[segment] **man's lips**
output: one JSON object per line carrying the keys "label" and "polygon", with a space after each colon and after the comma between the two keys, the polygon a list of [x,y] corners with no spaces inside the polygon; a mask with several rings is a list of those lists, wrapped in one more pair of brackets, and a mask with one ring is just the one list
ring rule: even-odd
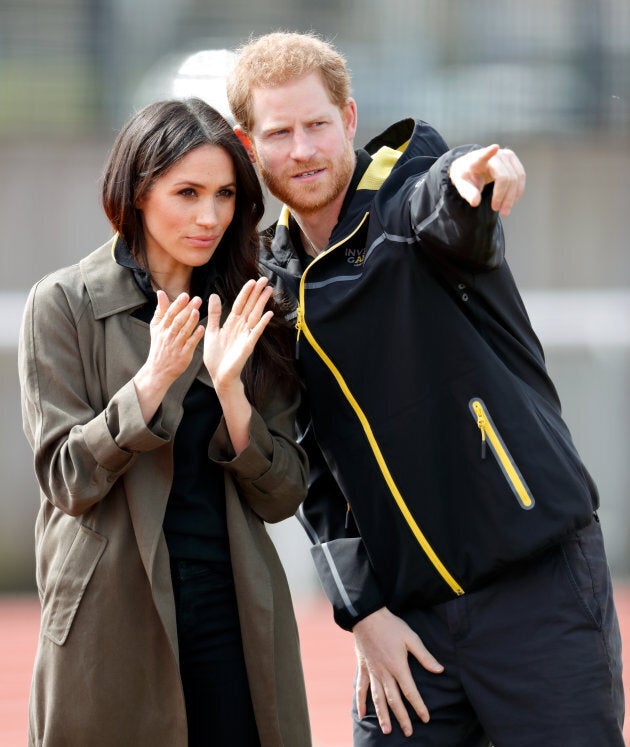
{"label": "man's lips", "polygon": [[299,179],[299,180],[311,178],[322,172],[326,169],[322,168],[316,168],[314,169],[306,170],[293,175],[292,179]]}

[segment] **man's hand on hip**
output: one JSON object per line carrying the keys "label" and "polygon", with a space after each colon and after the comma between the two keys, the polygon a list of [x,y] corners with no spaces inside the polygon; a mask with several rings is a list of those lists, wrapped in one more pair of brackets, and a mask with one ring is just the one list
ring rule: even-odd
{"label": "man's hand on hip", "polygon": [[368,687],[371,692],[378,720],[383,733],[387,734],[391,732],[390,708],[398,721],[405,736],[412,735],[412,727],[408,712],[403,700],[405,698],[423,722],[429,721],[429,713],[412,677],[407,657],[411,653],[424,668],[431,672],[440,673],[444,669],[427,650],[418,635],[401,619],[384,607],[358,622],[353,629],[358,667],[358,672],[355,697],[359,718],[365,717]]}

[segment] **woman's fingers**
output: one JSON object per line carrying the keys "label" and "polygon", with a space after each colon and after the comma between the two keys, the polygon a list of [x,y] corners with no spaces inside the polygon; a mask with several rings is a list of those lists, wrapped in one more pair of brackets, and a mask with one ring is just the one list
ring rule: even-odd
{"label": "woman's fingers", "polygon": [[180,294],[172,303],[164,291],[159,290],[156,292],[157,298],[157,306],[154,315],[154,321],[162,322],[167,325],[170,325],[175,316],[190,302],[190,297],[185,293]]}
{"label": "woman's fingers", "polygon": [[190,363],[196,348],[203,338],[204,329],[199,323],[199,309],[202,301],[199,297],[189,298],[188,294],[182,294],[174,301],[170,303],[165,293],[159,290],[157,305],[150,326],[150,347],[147,360],[143,367],[143,378],[152,381],[151,386],[168,387],[186,370]]}
{"label": "woman's fingers", "polygon": [[208,300],[207,329],[212,332],[218,331],[220,324],[222,308],[220,299],[217,294],[211,294]]}
{"label": "woman's fingers", "polygon": [[252,291],[256,285],[256,280],[250,279],[242,287],[235,300],[232,307],[232,314],[239,316],[243,315],[248,298]]}
{"label": "woman's fingers", "polygon": [[187,293],[182,293],[171,304],[163,291],[158,291],[158,302],[152,322],[153,325],[158,325],[162,331],[169,333],[171,337],[176,339],[179,334],[184,341],[193,333],[199,320],[199,310],[202,300],[196,296],[190,299]]}
{"label": "woman's fingers", "polygon": [[205,330],[199,323],[199,312],[196,308],[191,310],[190,315],[181,328],[179,334],[181,338],[183,347],[186,354],[191,356],[198,343],[203,337]]}
{"label": "woman's fingers", "polygon": [[178,377],[189,364],[195,349],[203,337],[204,329],[199,323],[199,310],[202,300],[198,297],[190,298],[187,293],[182,293],[171,303],[164,292],[158,291],[158,303],[151,324],[151,358],[157,367],[170,372],[171,377]]}
{"label": "woman's fingers", "polygon": [[264,276],[255,281],[251,280],[246,283],[240,291],[234,304],[232,310],[234,314],[240,316],[245,322],[247,326],[251,328],[258,322],[273,291],[268,285],[268,279]]}
{"label": "woman's fingers", "polygon": [[264,285],[260,287],[260,291],[255,301],[253,308],[246,317],[247,321],[247,326],[252,330],[259,322],[265,313],[265,308],[273,293],[273,289],[269,286]]}
{"label": "woman's fingers", "polygon": [[166,293],[161,290],[157,290],[157,305],[154,314],[154,321],[160,321],[165,315],[170,305],[170,302]]}
{"label": "woman's fingers", "polygon": [[208,308],[208,321],[204,344],[204,361],[212,378],[216,388],[240,379],[243,367],[273,316],[273,311],[264,309],[273,291],[267,284],[267,278],[262,278],[257,281],[251,280],[246,283],[236,297],[230,313],[221,325],[221,305],[218,297],[210,296]]}
{"label": "woman's fingers", "polygon": [[252,346],[252,348],[261,336],[264,330],[273,317],[273,311],[269,310],[263,314],[263,316],[255,323],[253,327],[250,327],[249,340]]}
{"label": "woman's fingers", "polygon": [[[224,329],[229,330],[236,335],[242,332],[251,333],[262,320],[265,313],[265,308],[274,291],[268,284],[267,277],[261,277],[257,281],[251,280],[246,282],[237,296],[233,304],[232,309],[225,322]],[[271,317],[266,317],[265,321],[259,330],[260,334]]]}
{"label": "woman's fingers", "polygon": [[199,311],[197,307],[191,303],[176,317],[176,325],[179,326],[179,333],[185,338],[190,336],[198,325],[199,317]]}

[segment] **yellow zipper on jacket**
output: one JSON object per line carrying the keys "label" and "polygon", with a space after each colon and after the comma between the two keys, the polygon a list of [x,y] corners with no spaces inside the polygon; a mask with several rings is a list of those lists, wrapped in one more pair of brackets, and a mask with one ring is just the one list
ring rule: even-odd
{"label": "yellow zipper on jacket", "polygon": [[307,267],[302,274],[300,281],[298,302],[298,306],[296,312],[296,321],[295,328],[297,329],[296,344],[296,352],[298,348],[300,336],[305,326],[304,319],[304,299],[305,277],[313,265],[323,257],[345,243],[359,231],[369,216],[369,211],[367,211],[361,220],[352,232],[342,240],[332,245],[327,249],[315,257]]}
{"label": "yellow zipper on jacket", "polygon": [[535,502],[530,490],[520,472],[494,424],[485,404],[480,398],[474,398],[470,400],[469,406],[475,418],[481,433],[481,459],[485,458],[486,443],[488,443],[508,483],[522,508],[529,510],[534,506]]}
{"label": "yellow zipper on jacket", "polygon": [[296,325],[298,332],[298,339],[301,332],[316,353],[335,378],[342,392],[359,420],[384,479],[398,507],[414,536],[432,565],[454,593],[460,596],[464,594],[464,590],[446,568],[417,524],[396,484],[374,435],[368,420],[365,414],[356,400],[340,372],[329,357],[316,341],[305,320],[304,302],[305,279],[309,270],[319,259],[344,243],[358,231],[370,213],[366,212],[360,223],[349,236],[332,246],[316,258],[305,270],[300,281],[299,300]]}

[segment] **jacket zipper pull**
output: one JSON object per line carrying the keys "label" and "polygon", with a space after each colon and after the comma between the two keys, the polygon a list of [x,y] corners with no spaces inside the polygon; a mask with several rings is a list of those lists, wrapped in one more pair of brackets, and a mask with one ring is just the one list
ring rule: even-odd
{"label": "jacket zipper pull", "polygon": [[349,502],[348,501],[347,506],[345,521],[345,530],[347,531],[349,527],[349,523],[351,507]]}
{"label": "jacket zipper pull", "polygon": [[481,432],[481,458],[482,460],[486,458],[486,434],[485,430],[487,425],[487,420],[484,413],[482,408],[477,402],[473,406],[476,412],[477,416],[477,424]]}
{"label": "jacket zipper pull", "polygon": [[296,360],[299,360],[299,347],[300,335],[302,330],[303,324],[303,313],[302,308],[300,304],[299,303],[296,311],[297,315],[295,326],[297,331],[295,352],[295,356]]}

